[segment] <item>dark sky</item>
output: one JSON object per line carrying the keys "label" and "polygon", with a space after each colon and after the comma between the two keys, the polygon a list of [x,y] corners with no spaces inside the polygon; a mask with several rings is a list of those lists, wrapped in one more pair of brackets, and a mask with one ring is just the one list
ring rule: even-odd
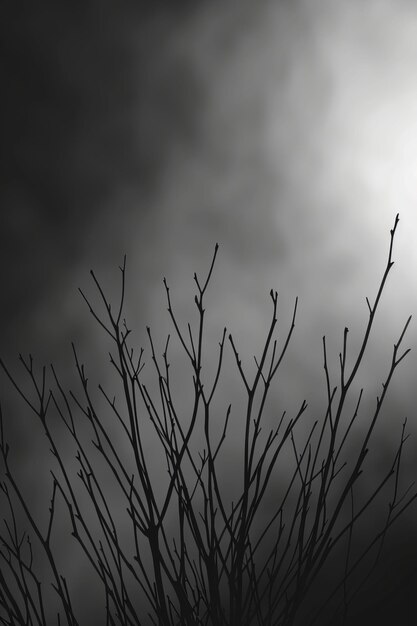
{"label": "dark sky", "polygon": [[[417,138],[417,10],[412,1],[274,1],[144,3],[88,0],[84,2],[1,3],[0,11],[1,79],[0,204],[1,355],[12,361],[17,353],[31,351],[47,362],[56,360],[64,370],[71,367],[69,342],[74,339],[85,353],[96,354],[100,340],[76,288],[90,289],[89,270],[93,267],[113,294],[117,281],[117,267],[126,252],[128,260],[128,311],[141,339],[145,323],[167,331],[161,277],[169,278],[180,316],[186,319],[192,309],[192,275],[206,269],[216,241],[220,248],[211,294],[208,336],[214,340],[225,324],[232,330],[249,360],[264,335],[270,287],[278,288],[285,324],[296,294],[300,297],[298,325],[283,384],[291,404],[310,394],[314,407],[317,384],[323,384],[321,336],[327,333],[336,365],[344,325],[359,335],[367,316],[365,296],[373,297],[386,259],[389,230],[398,211],[401,218],[394,255],[396,262],[382,305],[381,314],[362,381],[376,395],[391,349],[408,314],[416,312]],[[412,430],[416,431],[416,349],[394,383],[380,443],[388,448],[405,414]],[[415,348],[417,333],[412,324],[407,343]],[[410,445],[414,472],[417,445]]]}

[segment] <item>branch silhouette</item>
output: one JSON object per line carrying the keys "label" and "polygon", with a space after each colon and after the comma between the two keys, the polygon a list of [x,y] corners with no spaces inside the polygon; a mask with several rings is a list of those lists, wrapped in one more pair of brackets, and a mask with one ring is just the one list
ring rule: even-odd
{"label": "branch silhouette", "polygon": [[[38,520],[16,475],[12,444],[7,439],[7,418],[0,410],[1,506],[3,520],[0,529],[0,623],[6,625],[51,625],[48,585],[54,590],[59,608],[53,619],[55,624],[82,625],[81,613],[55,549],[54,537],[59,530],[58,502],[68,521],[72,539],[84,555],[90,576],[96,578],[102,591],[101,622],[110,625],[205,626],[291,626],[297,624],[304,606],[309,606],[314,585],[336,554],[341,565],[339,576],[302,623],[348,624],[350,607],[376,567],[389,529],[417,498],[413,484],[403,491],[400,473],[406,436],[404,421],[395,454],[376,484],[367,489],[362,483],[369,449],[394,373],[409,351],[402,346],[411,317],[407,320],[397,339],[382,387],[371,414],[361,415],[363,387],[354,399],[354,390],[392,264],[393,246],[399,219],[397,214],[390,236],[388,257],[373,305],[367,298],[369,316],[358,351],[348,369],[348,328],[344,328],[336,385],[332,386],[326,341],[323,336],[323,366],[327,400],[321,416],[312,424],[304,419],[309,407],[304,399],[292,416],[283,411],[271,428],[266,415],[271,413],[271,391],[284,363],[295,330],[298,300],[294,303],[292,318],[283,340],[277,336],[278,293],[271,290],[271,320],[252,377],[247,373],[235,340],[225,327],[220,334],[217,359],[211,379],[205,369],[206,297],[212,281],[218,249],[217,243],[207,274],[203,279],[194,274],[197,323],[184,325],[177,317],[168,282],[163,280],[172,332],[159,355],[151,328],[147,327],[148,354],[154,377],[153,387],[145,380],[145,349],[134,348],[125,316],[126,256],[121,267],[121,296],[113,307],[97,277],[90,272],[103,308],[94,307],[85,292],[80,292],[94,319],[111,342],[110,365],[119,383],[111,394],[101,384],[93,389],[75,345],[72,350],[79,391],[67,390],[54,367],[36,369],[32,356],[20,360],[30,391],[0,358],[1,369],[43,431],[50,449],[50,503],[46,525]],[[234,360],[244,403],[241,456],[233,469],[241,476],[240,490],[233,501],[225,488],[221,476],[232,419],[242,419],[241,411],[234,412],[232,401],[224,403],[220,388],[227,349]],[[173,387],[169,351],[172,339],[178,342],[190,369],[190,413],[186,416]],[[355,531],[378,498],[390,497],[387,515],[358,552]],[[58,420],[76,453],[71,464],[61,450],[55,426]],[[292,459],[283,490],[279,462],[283,456]],[[360,446],[349,447],[359,415],[362,421]],[[155,473],[152,461],[157,453],[164,462],[163,472]],[[269,494],[275,494],[273,511],[265,505]],[[47,577],[39,564],[40,558],[49,565]]]}

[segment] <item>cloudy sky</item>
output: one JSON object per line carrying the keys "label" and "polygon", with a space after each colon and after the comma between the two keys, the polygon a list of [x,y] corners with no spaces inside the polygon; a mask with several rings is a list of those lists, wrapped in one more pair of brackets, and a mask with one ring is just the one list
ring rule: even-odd
{"label": "cloudy sky", "polygon": [[[207,269],[216,241],[221,245],[208,304],[212,312],[208,333],[214,340],[226,324],[249,360],[264,336],[270,287],[279,290],[283,323],[287,323],[295,296],[300,298],[296,333],[284,382],[290,401],[315,400],[314,389],[323,382],[321,340],[327,334],[336,365],[344,325],[359,337],[367,316],[365,297],[373,297],[383,270],[395,213],[401,213],[394,255],[396,262],[388,283],[362,383],[377,391],[394,343],[408,315],[417,310],[417,8],[411,0],[334,1],[322,0],[150,3],[148,10],[137,2],[91,1],[1,5],[2,81],[0,221],[1,354],[12,361],[17,353],[31,351],[42,360],[58,362],[64,370],[70,360],[69,342],[74,339],[85,353],[95,354],[100,341],[76,288],[91,289],[89,270],[93,267],[112,295],[117,284],[119,263],[127,253],[129,318],[141,339],[145,324],[166,333],[168,322],[164,308],[162,276],[170,282],[180,317],[187,319],[192,313],[192,275]],[[416,435],[417,327],[411,323],[407,344],[414,348],[394,384],[382,436],[388,443],[406,414]],[[409,446],[415,462],[417,445]]]}

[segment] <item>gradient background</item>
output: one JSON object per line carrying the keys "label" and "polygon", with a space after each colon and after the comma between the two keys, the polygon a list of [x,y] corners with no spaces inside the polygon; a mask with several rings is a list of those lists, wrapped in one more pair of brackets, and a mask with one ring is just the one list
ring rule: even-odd
{"label": "gradient background", "polygon": [[[335,366],[343,328],[349,326],[354,342],[367,318],[365,296],[373,297],[386,260],[389,232],[398,211],[401,217],[394,253],[396,263],[388,283],[362,383],[376,396],[395,341],[408,315],[417,311],[417,6],[410,0],[350,1],[320,0],[150,3],[93,0],[82,2],[1,3],[0,13],[1,77],[0,203],[1,356],[15,367],[17,352],[33,352],[41,362],[57,362],[65,378],[72,368],[70,342],[74,339],[100,378],[100,338],[76,289],[92,290],[88,272],[93,267],[112,295],[118,283],[117,266],[128,253],[128,313],[140,343],[145,325],[167,332],[162,276],[167,275],[181,320],[192,314],[192,275],[206,268],[217,240],[220,250],[208,305],[213,314],[207,331],[214,341],[226,324],[249,360],[264,335],[269,313],[268,290],[273,287],[279,290],[285,328],[295,296],[300,296],[298,319],[283,386],[292,407],[306,397],[314,407],[323,384],[321,341],[326,332]],[[406,343],[414,348],[394,382],[378,438],[381,456],[393,450],[404,415],[414,436],[407,448],[407,472],[416,474],[417,332],[413,321]],[[400,598],[384,605],[372,619],[398,625],[416,623],[416,511],[415,507],[394,542],[392,573],[409,581]],[[15,418],[10,425],[22,440],[16,455],[34,483],[31,435]],[[1,377],[2,403],[13,413],[13,395]]]}

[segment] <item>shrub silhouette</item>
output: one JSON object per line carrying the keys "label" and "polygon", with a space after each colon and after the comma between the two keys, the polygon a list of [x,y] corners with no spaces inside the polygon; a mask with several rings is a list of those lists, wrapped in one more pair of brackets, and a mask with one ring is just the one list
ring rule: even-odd
{"label": "shrub silhouette", "polygon": [[[373,305],[367,300],[369,315],[358,353],[347,367],[348,329],[344,330],[337,385],[333,386],[323,337],[324,370],[327,399],[321,418],[304,424],[307,403],[303,400],[293,416],[280,415],[271,428],[265,417],[270,393],[294,332],[297,306],[295,302],[291,324],[282,343],[276,337],[278,296],[271,290],[272,318],[252,376],[247,373],[232,335],[222,330],[213,376],[206,375],[204,361],[205,298],[215,263],[217,246],[205,281],[194,275],[198,322],[195,329],[189,324],[184,327],[177,318],[168,284],[164,281],[172,329],[192,372],[192,394],[188,416],[176,397],[170,367],[169,336],[161,356],[157,352],[151,330],[147,328],[150,357],[154,373],[154,388],[144,381],[144,350],[137,352],[130,345],[130,331],[124,318],[126,260],[121,268],[121,298],[114,309],[94,273],[90,272],[102,301],[102,313],[82,294],[96,322],[101,326],[113,346],[109,359],[121,385],[117,395],[109,394],[102,385],[93,389],[75,346],[73,352],[81,390],[67,391],[53,366],[49,386],[46,367],[36,370],[32,357],[19,357],[33,390],[29,392],[2,360],[2,368],[39,423],[51,450],[50,508],[46,520],[38,520],[16,475],[5,420],[1,415],[0,450],[3,478],[1,485],[3,523],[0,529],[0,623],[10,625],[81,624],[80,609],[53,540],[67,529],[84,556],[92,578],[98,581],[103,603],[97,609],[99,623],[130,625],[274,625],[347,623],[349,608],[377,563],[386,532],[417,496],[415,492],[401,490],[399,476],[405,436],[405,421],[392,462],[364,497],[362,478],[369,447],[394,371],[410,350],[400,351],[409,318],[394,347],[387,374],[371,414],[361,415],[363,390],[354,385],[367,348],[377,309],[391,268],[394,238],[399,219],[397,214],[390,236],[388,258]],[[242,425],[242,450],[231,461],[240,482],[231,498],[223,482],[231,420],[235,417],[232,404],[220,406],[217,397],[226,350],[230,350],[243,391],[244,409],[237,417]],[[367,540],[357,545],[355,532],[380,495],[388,493],[388,514]],[[74,447],[77,470],[62,448],[55,426],[58,419]],[[333,586],[317,594],[314,586],[331,563]],[[350,442],[359,414],[363,423],[359,444]],[[292,462],[284,477],[276,475],[281,457]],[[155,468],[156,441],[165,467]]]}

